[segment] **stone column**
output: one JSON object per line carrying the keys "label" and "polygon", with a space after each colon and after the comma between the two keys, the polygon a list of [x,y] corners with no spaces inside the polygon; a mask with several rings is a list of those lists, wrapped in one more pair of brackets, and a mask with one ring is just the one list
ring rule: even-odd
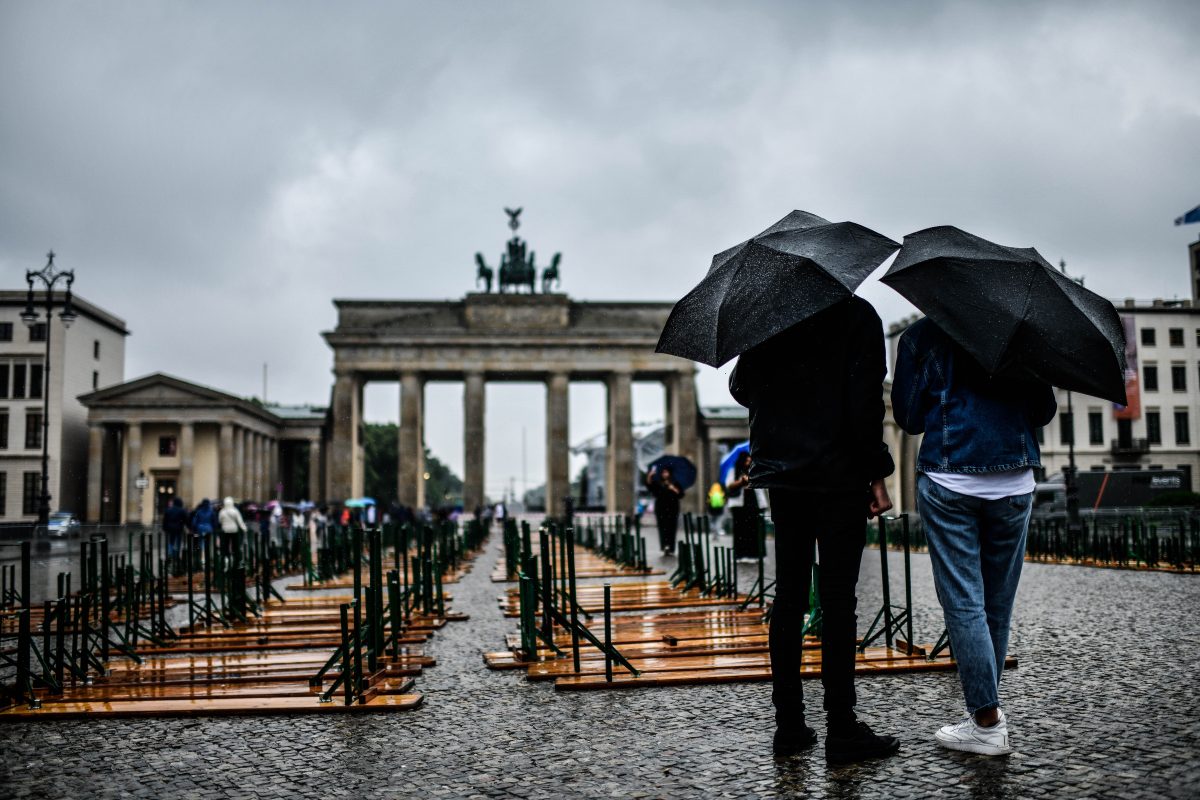
{"label": "stone column", "polygon": [[139,508],[141,497],[141,490],[135,485],[141,472],[142,440],[141,424],[137,422],[129,422],[127,426],[125,440],[126,462],[126,477],[125,484],[126,506],[123,521],[127,524],[140,524]]}
{"label": "stone column", "polygon": [[279,490],[280,478],[280,459],[279,455],[280,447],[280,439],[268,436],[266,439],[267,455],[268,497],[283,500],[282,494]]}
{"label": "stone column", "polygon": [[236,502],[246,498],[247,494],[245,488],[246,473],[245,462],[245,429],[235,425],[233,439],[233,495]]}
{"label": "stone column", "polygon": [[569,454],[569,378],[565,373],[555,373],[550,376],[547,383],[546,418],[546,493],[547,515],[556,515],[564,512],[564,500],[570,493]]}
{"label": "stone column", "polygon": [[625,514],[632,512],[634,504],[634,460],[632,426],[631,391],[631,374],[626,372],[613,372],[607,378],[607,440],[606,487],[605,494],[607,512]]}
{"label": "stone column", "polygon": [[[668,452],[687,458],[699,468],[700,462],[698,420],[698,409],[693,368],[678,374],[671,378],[668,395],[671,399],[669,422],[672,435],[667,448]],[[697,513],[702,512],[702,501],[707,490],[707,486],[697,485],[687,492],[681,505],[683,511]]]}
{"label": "stone column", "polygon": [[358,439],[360,423],[359,392],[359,378],[352,372],[337,372],[335,380],[332,403],[332,433],[329,458],[331,500],[340,501],[356,496],[354,483],[356,456],[359,445]]}
{"label": "stone column", "polygon": [[321,486],[321,465],[322,461],[321,442],[320,438],[313,438],[309,440],[308,459],[308,501],[318,504],[323,498],[323,492]]}
{"label": "stone column", "polygon": [[103,423],[89,423],[88,454],[86,522],[93,523],[100,522],[103,487],[102,483],[104,442],[105,430]]}
{"label": "stone column", "polygon": [[179,480],[176,496],[182,499],[186,507],[191,508],[196,504],[194,474],[194,422],[180,422],[178,445],[180,464]]}
{"label": "stone column", "polygon": [[469,372],[464,377],[464,510],[469,516],[476,506],[482,504],[484,498],[485,392],[485,380],[482,372]]}
{"label": "stone column", "polygon": [[401,504],[415,508],[423,508],[425,501],[423,419],[423,398],[424,382],[420,375],[413,373],[405,373],[400,376],[400,401],[398,439],[398,477],[397,496]]}
{"label": "stone column", "polygon": [[261,494],[262,485],[261,478],[260,444],[258,434],[249,430],[247,440],[249,471],[249,487],[251,496],[256,502],[261,503],[265,501]]}
{"label": "stone column", "polygon": [[233,442],[234,434],[234,425],[230,422],[221,422],[219,436],[218,479],[217,484],[220,499],[234,494],[234,446]]}

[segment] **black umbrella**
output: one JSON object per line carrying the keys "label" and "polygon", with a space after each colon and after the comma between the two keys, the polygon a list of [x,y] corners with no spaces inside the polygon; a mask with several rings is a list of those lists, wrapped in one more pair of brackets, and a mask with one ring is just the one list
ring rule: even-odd
{"label": "black umbrella", "polygon": [[694,464],[686,457],[674,455],[662,455],[647,467],[647,473],[654,475],[657,482],[657,473],[664,468],[670,470],[673,479],[680,488],[685,490],[694,485],[697,475],[697,470]]}
{"label": "black umbrella", "polygon": [[1050,384],[1125,404],[1125,340],[1120,318],[1112,304],[1052,267],[1035,249],[1000,246],[951,226],[939,226],[907,235],[900,253],[882,280],[912,302],[979,362],[991,374],[1026,374]]}
{"label": "black umbrella", "polygon": [[865,278],[900,246],[895,242],[854,222],[833,223],[807,212],[795,210],[757,236],[714,256],[708,272],[702,281],[675,305],[661,334],[656,351],[718,366],[782,331],[852,295]]}

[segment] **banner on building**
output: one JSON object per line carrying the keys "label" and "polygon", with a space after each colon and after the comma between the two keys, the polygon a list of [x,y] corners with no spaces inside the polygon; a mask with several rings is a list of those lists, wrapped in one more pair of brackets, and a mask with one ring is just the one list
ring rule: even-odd
{"label": "banner on building", "polygon": [[1120,420],[1135,420],[1141,417],[1139,372],[1137,353],[1136,329],[1134,317],[1130,315],[1122,315],[1121,320],[1125,338],[1125,350],[1126,366],[1124,376],[1127,399],[1127,405],[1123,406],[1117,404],[1113,404],[1113,418]]}

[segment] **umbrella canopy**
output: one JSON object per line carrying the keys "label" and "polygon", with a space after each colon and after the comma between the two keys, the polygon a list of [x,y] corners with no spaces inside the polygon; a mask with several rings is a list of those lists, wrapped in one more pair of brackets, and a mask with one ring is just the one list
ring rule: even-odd
{"label": "umbrella canopy", "polygon": [[1047,383],[1125,404],[1125,340],[1120,318],[1112,304],[1055,269],[1034,249],[1001,246],[951,226],[939,226],[907,235],[897,259],[882,279],[920,309],[992,374],[1028,375]]}
{"label": "umbrella canopy", "polygon": [[851,296],[864,279],[899,247],[896,242],[853,222],[832,223],[811,213],[796,210],[751,239],[714,256],[706,277],[674,306],[655,350],[714,366],[718,366],[818,312]]}
{"label": "umbrella canopy", "polygon": [[369,497],[362,497],[360,498],[352,498],[345,501],[344,506],[348,508],[362,508],[375,505],[375,500]]}
{"label": "umbrella canopy", "polygon": [[652,462],[646,470],[650,473],[655,474],[664,467],[670,471],[675,482],[680,488],[685,490],[694,485],[697,475],[696,466],[686,457],[675,455],[664,455]]}
{"label": "umbrella canopy", "polygon": [[749,452],[749,441],[747,440],[734,446],[726,456],[720,461],[720,469],[721,483],[727,483],[729,479],[729,475],[733,470],[740,455]]}

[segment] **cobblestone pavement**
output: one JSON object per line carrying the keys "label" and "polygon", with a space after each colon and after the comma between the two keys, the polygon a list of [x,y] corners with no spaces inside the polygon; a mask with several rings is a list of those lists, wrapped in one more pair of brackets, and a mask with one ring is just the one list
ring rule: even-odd
{"label": "cobblestone pavement", "polygon": [[[524,797],[969,797],[1200,797],[1199,577],[1029,564],[1020,590],[1012,647],[1021,667],[1006,674],[1002,688],[1017,753],[1004,760],[941,751],[931,739],[934,729],[958,716],[962,698],[953,673],[872,677],[859,680],[860,714],[877,728],[902,738],[901,755],[885,760],[834,769],[825,765],[822,746],[789,760],[773,758],[767,684],[556,694],[548,684],[527,685],[519,674],[487,672],[480,652],[498,648],[513,622],[502,618],[494,602],[503,587],[488,580],[501,544],[496,535],[469,577],[454,587],[454,606],[473,615],[439,632],[430,648],[440,662],[417,682],[427,701],[418,711],[387,716],[262,718],[72,722],[0,728],[0,797]],[[917,641],[931,641],[942,630],[926,556],[913,555]],[[860,631],[880,603],[879,551],[866,551],[860,587]],[[809,708],[820,709],[821,687],[809,682]],[[889,561],[897,591],[902,560],[893,552]]]}

